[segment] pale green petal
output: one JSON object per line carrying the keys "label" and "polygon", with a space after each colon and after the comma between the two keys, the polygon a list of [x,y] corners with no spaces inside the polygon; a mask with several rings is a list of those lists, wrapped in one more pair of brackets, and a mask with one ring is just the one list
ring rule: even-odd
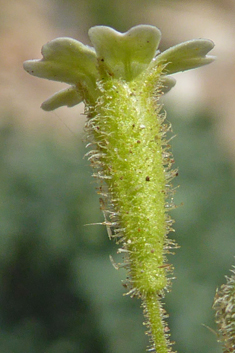
{"label": "pale green petal", "polygon": [[164,76],[161,80],[162,84],[162,88],[161,90],[164,94],[168,92],[175,86],[176,82],[175,78],[168,76]]}
{"label": "pale green petal", "polygon": [[42,103],[41,108],[46,111],[50,111],[60,107],[62,106],[66,106],[71,107],[75,105],[80,103],[83,99],[83,98],[79,93],[76,88],[77,87],[70,87],[68,88],[60,91],[56,93],[48,99]]}
{"label": "pale green petal", "polygon": [[152,65],[166,64],[165,71],[169,74],[194,68],[208,64],[215,60],[215,56],[205,56],[209,51],[213,49],[214,45],[212,41],[205,39],[194,39],[196,40],[191,40],[177,45],[170,48],[157,56]]}
{"label": "pale green petal", "polygon": [[147,25],[141,25],[131,28],[127,33],[121,33],[109,27],[101,26],[92,27],[88,33],[97,53],[101,65],[105,67],[110,75],[115,77],[124,79],[130,81],[142,72],[149,65],[155,54],[159,44],[161,36],[160,30],[153,26]]}
{"label": "pale green petal", "polygon": [[58,38],[49,42],[42,47],[42,52],[43,58],[40,60],[31,60],[24,62],[24,69],[29,73],[35,76],[52,80],[64,82],[75,85],[83,83],[89,87],[95,83],[98,73],[96,68],[97,58],[94,49],[84,45],[78,41],[73,39],[64,37],[65,38]]}

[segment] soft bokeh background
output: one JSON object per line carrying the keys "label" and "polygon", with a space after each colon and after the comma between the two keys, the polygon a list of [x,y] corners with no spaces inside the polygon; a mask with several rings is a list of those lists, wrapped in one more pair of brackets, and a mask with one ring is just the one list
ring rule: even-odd
{"label": "soft bokeh background", "polygon": [[171,214],[176,220],[174,237],[181,247],[170,260],[174,262],[176,279],[166,299],[166,306],[170,316],[169,323],[177,352],[192,353],[216,353],[221,351],[214,334],[202,324],[215,328],[212,307],[216,287],[224,282],[224,276],[234,262],[235,248],[235,171],[235,95],[235,0],[175,0],[169,1],[143,0],[1,0],[0,25],[0,115],[0,190],[0,353],[117,353],[144,352],[146,344],[139,301],[122,296],[121,279],[125,278],[124,270],[115,271],[109,260],[109,253],[117,260],[115,244],[108,240],[105,228],[83,225],[103,220],[88,163],[84,158],[83,127],[85,119],[82,105],[70,109],[60,108],[56,112],[46,113],[40,109],[40,103],[64,85],[31,77],[22,70],[22,61],[33,58],[40,58],[40,49],[44,43],[59,36],[70,36],[89,44],[87,32],[92,25],[109,25],[122,32],[139,23],[157,25],[163,34],[160,50],[189,39],[203,37],[213,39],[216,45],[213,52],[218,58],[213,65],[177,75],[177,86],[163,99],[176,137],[172,142],[174,156],[180,173],[174,184],[180,185],[175,198],[177,204],[184,204]]}

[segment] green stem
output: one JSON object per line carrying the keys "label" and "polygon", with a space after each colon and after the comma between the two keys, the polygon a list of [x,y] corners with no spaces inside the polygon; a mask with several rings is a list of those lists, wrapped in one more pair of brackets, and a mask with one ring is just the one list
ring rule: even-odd
{"label": "green stem", "polygon": [[[161,307],[158,299],[163,290],[168,285],[167,273],[169,266],[165,261],[167,242],[166,236],[170,229],[171,221],[167,213],[168,180],[174,176],[175,171],[169,171],[172,161],[165,138],[168,129],[164,121],[164,117],[160,112],[161,107],[158,105],[156,81],[160,84],[161,66],[151,72],[145,80],[141,77],[128,83],[119,79],[110,79],[100,84],[100,90],[102,94],[96,105],[89,108],[87,127],[88,135],[93,137],[92,141],[96,148],[88,153],[89,159],[95,171],[94,176],[99,179],[98,193],[102,195],[101,203],[105,216],[105,223],[108,227],[110,236],[115,238],[123,246],[119,251],[125,254],[125,264],[129,271],[128,280],[129,294],[137,296],[143,300],[153,346],[163,353],[168,352],[169,345],[164,334],[164,325],[162,321]],[[110,228],[114,228],[113,235]]]}
{"label": "green stem", "polygon": [[156,295],[147,295],[143,302],[144,313],[147,318],[146,326],[149,328],[150,340],[152,344],[154,351],[161,353],[168,353],[170,349],[169,342],[168,342],[166,333],[168,329],[166,325],[164,325],[163,319],[165,315],[164,314],[161,303],[159,299]]}

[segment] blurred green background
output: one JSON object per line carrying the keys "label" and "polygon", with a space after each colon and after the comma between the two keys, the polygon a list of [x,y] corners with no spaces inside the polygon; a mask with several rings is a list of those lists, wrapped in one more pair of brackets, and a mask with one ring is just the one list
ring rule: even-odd
{"label": "blurred green background", "polygon": [[[230,18],[233,9],[231,1],[160,1],[72,0],[12,1],[2,3],[1,44],[3,49],[0,58],[1,65],[0,180],[0,353],[134,353],[144,352],[147,342],[144,331],[142,314],[139,301],[125,297],[121,282],[126,277],[123,270],[115,271],[109,260],[110,253],[118,262],[115,243],[109,241],[105,229],[100,226],[84,226],[90,223],[101,222],[102,218],[89,164],[83,157],[86,151],[83,130],[84,116],[79,116],[83,108],[61,109],[54,113],[44,113],[39,110],[40,103],[56,90],[59,84],[43,82],[24,73],[22,69],[23,60],[39,57],[42,44],[55,37],[65,35],[74,37],[88,44],[87,31],[90,26],[100,24],[109,25],[121,31],[140,23],[148,23],[159,26],[166,35],[161,44],[162,49],[178,42],[192,38],[206,36],[219,42],[217,55],[222,52],[225,38],[212,34],[227,33],[226,19]],[[216,288],[224,282],[224,276],[234,262],[235,248],[235,220],[234,143],[233,138],[234,124],[228,124],[235,98],[228,99],[220,92],[226,80],[218,69],[226,65],[218,59],[218,63],[191,73],[177,75],[179,84],[165,101],[169,119],[177,136],[172,141],[172,148],[179,174],[174,183],[181,186],[176,191],[175,202],[182,205],[172,212],[176,232],[169,235],[181,246],[169,260],[174,264],[176,277],[170,293],[166,295],[166,310],[170,313],[169,324],[175,351],[187,353],[217,353],[221,350],[216,341],[216,336],[202,324],[215,329],[213,312],[211,308]],[[219,29],[213,25],[218,19],[216,10],[220,15]],[[212,14],[206,18],[200,16],[207,11]],[[226,85],[231,84],[227,72]],[[223,107],[218,107],[223,99]]]}

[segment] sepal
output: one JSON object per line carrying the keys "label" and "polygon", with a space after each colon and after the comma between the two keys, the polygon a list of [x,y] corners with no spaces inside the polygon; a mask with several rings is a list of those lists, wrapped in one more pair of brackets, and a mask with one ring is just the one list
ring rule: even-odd
{"label": "sepal", "polygon": [[100,64],[105,67],[109,75],[129,81],[133,79],[146,69],[155,55],[157,49],[160,41],[161,35],[160,30],[153,26],[147,25],[140,25],[132,28],[128,31],[124,33],[121,33],[109,27],[103,26],[96,26],[91,28],[88,33],[92,43],[96,51]]}
{"label": "sepal", "polygon": [[161,80],[162,85],[161,92],[165,94],[171,90],[175,85],[176,83],[176,79],[170,76],[164,76]]}
{"label": "sepal", "polygon": [[73,107],[73,106],[82,102],[83,98],[81,94],[78,91],[76,87],[70,87],[56,93],[42,103],[41,108],[46,111],[50,111],[58,108],[62,106]]}
{"label": "sepal", "polygon": [[88,83],[89,87],[91,80],[95,84],[98,74],[96,67],[97,58],[94,49],[84,45],[79,41],[69,38],[63,37],[65,38],[58,38],[49,42],[42,47],[42,52],[43,58],[40,60],[29,60],[24,63],[24,69],[32,75],[51,80],[63,82],[70,84],[76,85],[80,83]]}
{"label": "sepal", "polygon": [[215,57],[206,55],[209,51],[213,49],[214,44],[211,40],[203,39],[194,39],[196,40],[191,40],[177,45],[170,48],[159,55],[156,58],[152,63],[153,66],[162,64],[166,64],[165,71],[168,74],[172,74],[178,72],[187,70],[202,66],[210,63],[214,61]]}

